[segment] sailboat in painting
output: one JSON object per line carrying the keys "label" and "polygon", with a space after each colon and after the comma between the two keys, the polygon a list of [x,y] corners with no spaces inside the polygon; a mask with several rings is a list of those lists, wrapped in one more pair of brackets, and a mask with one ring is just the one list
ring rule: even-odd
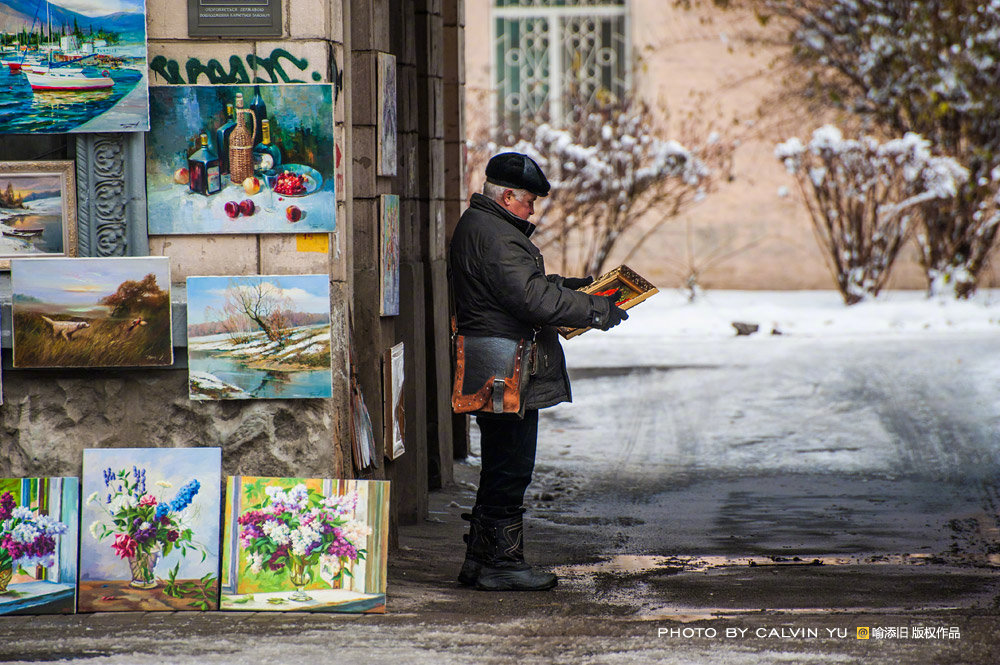
{"label": "sailboat in painting", "polygon": [[141,131],[148,129],[148,80],[144,0],[0,0],[0,110],[0,133],[52,132]]}
{"label": "sailboat in painting", "polygon": [[[99,90],[113,87],[115,83],[107,69],[99,71],[95,68],[69,67],[64,64],[54,64],[52,61],[54,44],[47,44],[47,62],[33,62],[27,65],[22,64],[21,69],[27,78],[33,92],[58,91],[82,91]],[[52,34],[50,4],[45,2],[46,22],[50,39]]]}
{"label": "sailboat in painting", "polygon": [[41,71],[37,70],[25,74],[33,91],[85,91],[106,89],[114,86],[114,81],[106,71],[101,74],[89,75],[79,68],[65,69],[51,67]]}

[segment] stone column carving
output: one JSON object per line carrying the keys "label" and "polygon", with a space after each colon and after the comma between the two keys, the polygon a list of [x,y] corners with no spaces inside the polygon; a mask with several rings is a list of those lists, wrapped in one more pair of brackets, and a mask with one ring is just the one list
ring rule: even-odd
{"label": "stone column carving", "polygon": [[140,133],[81,134],[77,139],[76,149],[79,256],[107,257],[112,256],[142,256],[148,254],[148,242],[146,216],[144,153],[144,135]]}

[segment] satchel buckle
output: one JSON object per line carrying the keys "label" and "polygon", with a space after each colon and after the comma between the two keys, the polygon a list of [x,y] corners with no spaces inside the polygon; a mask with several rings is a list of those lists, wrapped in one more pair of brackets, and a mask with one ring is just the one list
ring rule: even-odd
{"label": "satchel buckle", "polygon": [[492,400],[492,404],[493,412],[499,414],[504,412],[504,397],[506,390],[506,382],[501,378],[496,378],[493,383]]}

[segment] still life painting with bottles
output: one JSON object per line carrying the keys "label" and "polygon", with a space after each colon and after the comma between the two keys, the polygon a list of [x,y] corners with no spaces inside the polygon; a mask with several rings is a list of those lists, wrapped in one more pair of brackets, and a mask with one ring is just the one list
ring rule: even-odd
{"label": "still life painting with bottles", "polygon": [[151,128],[146,140],[147,198],[150,234],[291,233],[333,232],[336,206],[333,143],[333,93],[331,85],[261,85],[153,87],[150,94]]}

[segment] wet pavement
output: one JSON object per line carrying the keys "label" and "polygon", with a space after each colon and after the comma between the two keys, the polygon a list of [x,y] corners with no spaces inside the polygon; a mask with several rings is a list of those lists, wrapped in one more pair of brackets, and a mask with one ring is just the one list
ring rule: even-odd
{"label": "wet pavement", "polygon": [[1000,359],[1000,340],[974,335],[959,340],[895,340],[882,343],[759,343],[739,362],[712,349],[677,349],[677,357],[649,368],[575,367],[574,403],[543,412],[536,479],[529,491],[526,553],[531,560],[560,574],[560,585],[550,593],[490,594],[460,587],[454,580],[463,557],[461,513],[472,504],[477,459],[456,465],[456,484],[432,495],[428,520],[400,530],[400,549],[391,555],[387,615],[353,616],[210,613],[107,614],[0,620],[0,662],[68,661],[82,663],[514,663],[807,663],[994,664],[1000,661],[1000,416],[1000,387],[992,358]]}

